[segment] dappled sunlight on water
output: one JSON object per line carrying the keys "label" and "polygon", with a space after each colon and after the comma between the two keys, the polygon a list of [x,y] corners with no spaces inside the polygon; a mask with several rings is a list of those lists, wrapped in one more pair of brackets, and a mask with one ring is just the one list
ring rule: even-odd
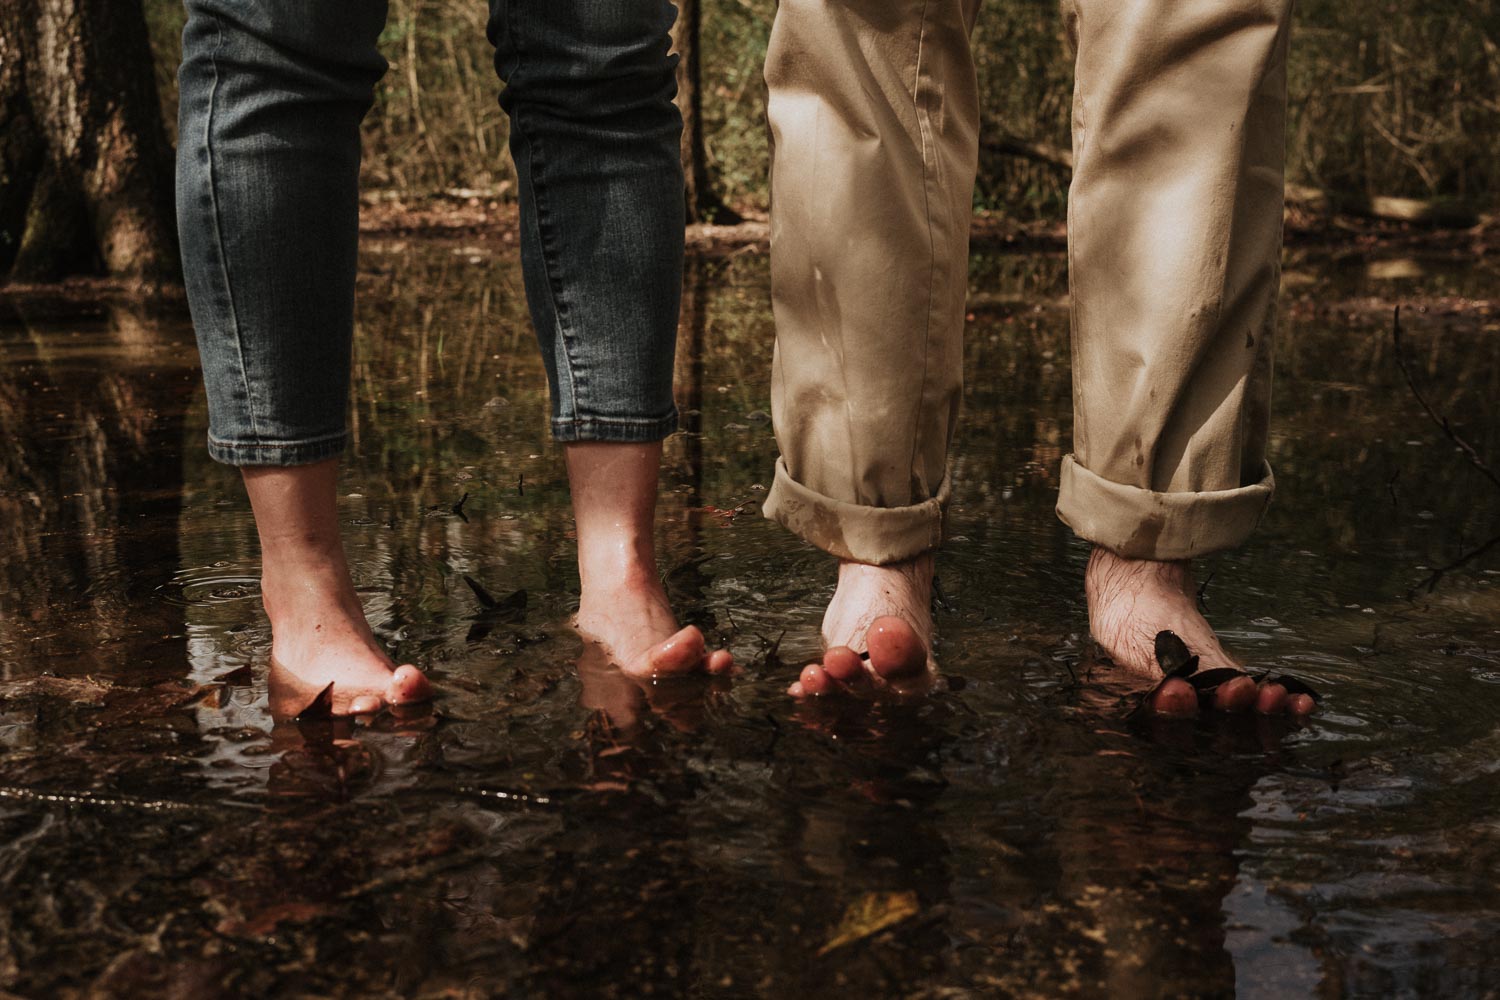
{"label": "dappled sunlight on water", "polygon": [[[1464,304],[1500,294],[1496,267],[1424,260],[1394,267],[1300,250],[1290,254],[1272,449],[1281,492],[1251,546],[1200,567],[1208,613],[1251,664],[1303,676],[1326,694],[1322,711],[1303,727],[1258,718],[1141,725],[1126,718],[1136,684],[1098,664],[1088,645],[1080,582],[1086,551],[1051,513],[1071,421],[1064,268],[1060,257],[977,256],[968,343],[970,382],[954,465],[953,539],[940,562],[940,690],[920,704],[791,703],[782,692],[817,641],[832,564],[758,515],[775,452],[768,419],[771,334],[763,257],[698,262],[691,268],[677,375],[688,431],[668,441],[661,510],[661,561],[676,608],[747,665],[738,679],[637,686],[586,655],[568,625],[578,588],[561,452],[547,440],[544,382],[510,253],[388,241],[369,246],[362,280],[350,449],[339,500],[357,584],[377,635],[442,689],[434,711],[361,723],[274,723],[267,710],[268,626],[260,609],[254,528],[234,473],[208,461],[191,333],[182,317],[111,305],[81,320],[17,314],[0,331],[0,865],[0,986],[30,997],[73,991],[450,995],[780,995],[811,990],[833,995],[1484,993],[1500,989],[1488,945],[1500,932],[1500,554],[1481,557],[1408,598],[1426,575],[1494,534],[1500,499],[1417,409],[1391,357],[1387,306],[1409,301],[1409,348],[1423,386],[1482,453],[1500,462],[1500,316]],[[505,605],[486,609],[465,575]]]}

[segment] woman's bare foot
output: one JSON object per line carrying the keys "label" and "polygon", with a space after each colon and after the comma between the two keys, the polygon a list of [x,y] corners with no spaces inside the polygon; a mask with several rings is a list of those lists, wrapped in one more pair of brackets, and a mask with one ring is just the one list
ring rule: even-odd
{"label": "woman's bare foot", "polygon": [[397,668],[372,634],[352,583],[338,527],[336,508],[337,461],[332,460],[313,465],[290,467],[246,467],[242,472],[255,514],[262,550],[262,597],[273,631],[271,698],[273,714],[290,717],[302,713],[332,684],[330,711],[336,716],[379,711],[383,706],[410,704],[430,700],[431,686],[420,670],[408,664]]}
{"label": "woman's bare foot", "polygon": [[649,566],[637,560],[615,573],[590,573],[591,584],[584,584],[576,626],[582,637],[599,645],[624,674],[638,680],[702,670],[716,675],[731,671],[734,659],[727,650],[708,651],[702,632],[695,626],[679,627],[655,570],[653,557]]}
{"label": "woman's bare foot", "polygon": [[413,665],[396,666],[371,632],[346,570],[327,562],[294,570],[283,563],[263,572],[262,598],[272,625],[273,641],[269,682],[273,715],[289,717],[303,713],[331,683],[331,714],[353,715],[377,712],[386,706],[407,705],[431,699],[431,687],[425,675]]}
{"label": "woman's bare foot", "polygon": [[[841,560],[837,590],[825,614],[822,631],[826,651],[821,663],[808,664],[787,692],[797,698],[822,695],[869,682],[902,694],[916,693],[929,688],[937,670],[930,654],[933,631],[931,604],[934,558],[931,554],[883,567]],[[865,656],[854,651],[863,648]]]}
{"label": "woman's bare foot", "polygon": [[[1087,566],[1085,581],[1092,636],[1116,664],[1151,678],[1162,678],[1155,651],[1156,636],[1165,629],[1176,633],[1200,660],[1200,669],[1230,668],[1243,670],[1243,665],[1226,651],[1198,609],[1188,561],[1164,562],[1123,558],[1103,548],[1095,546]],[[1316,705],[1308,694],[1290,694],[1281,684],[1269,683],[1258,687],[1252,678],[1243,675],[1220,685],[1214,693],[1214,706],[1222,711],[1241,712],[1253,709],[1263,714],[1309,715]],[[1152,709],[1163,716],[1191,716],[1198,712],[1198,694],[1188,682],[1175,678],[1164,683],[1153,695]]]}
{"label": "woman's bare foot", "polygon": [[695,626],[679,627],[661,583],[654,553],[654,520],[661,450],[660,442],[641,444],[592,442],[568,444],[566,456],[577,534],[581,595],[576,627],[585,638],[599,644],[623,673],[638,680],[701,671],[720,675],[732,671],[733,661],[727,650],[709,651],[702,633]]}

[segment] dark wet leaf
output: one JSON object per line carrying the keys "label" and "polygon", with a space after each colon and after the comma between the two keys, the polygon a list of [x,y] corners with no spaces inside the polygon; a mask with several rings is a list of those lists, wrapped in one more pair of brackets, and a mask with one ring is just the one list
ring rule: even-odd
{"label": "dark wet leaf", "polygon": [[528,603],[528,597],[526,589],[518,589],[499,602],[494,610],[500,614],[516,613],[526,610]]}
{"label": "dark wet leaf", "polygon": [[464,574],[462,578],[469,587],[481,605],[488,610],[496,607],[498,602],[487,590],[470,575]]}
{"label": "dark wet leaf", "polygon": [[848,907],[841,922],[830,939],[817,953],[821,957],[836,949],[868,937],[917,915],[920,909],[916,893],[911,891],[897,892],[876,892],[866,893]]}
{"label": "dark wet leaf", "polygon": [[334,683],[330,683],[295,717],[295,721],[320,721],[332,718],[333,694]]}
{"label": "dark wet leaf", "polygon": [[253,669],[247,664],[218,676],[215,680],[220,683],[239,686],[252,684],[253,680]]}
{"label": "dark wet leaf", "polygon": [[469,576],[464,575],[464,579],[481,604],[481,609],[473,616],[473,621],[465,640],[471,644],[481,641],[490,635],[496,623],[516,617],[525,611],[528,601],[527,592],[522,588],[497,601],[481,584]]}
{"label": "dark wet leaf", "polygon": [[1185,679],[1201,694],[1210,693],[1221,685],[1241,676],[1247,676],[1244,671],[1234,668],[1225,667],[1210,669],[1195,673]]}
{"label": "dark wet leaf", "polygon": [[1191,653],[1185,643],[1171,630],[1163,630],[1155,636],[1155,653],[1157,661],[1167,678],[1179,677],[1185,678],[1193,674],[1197,669],[1199,658]]}
{"label": "dark wet leaf", "polygon": [[481,584],[470,575],[464,574],[463,579],[472,591],[486,613],[500,615],[511,614],[525,610],[528,602],[527,590],[519,589],[499,601]]}
{"label": "dark wet leaf", "polygon": [[1321,695],[1314,688],[1297,678],[1286,675],[1280,675],[1270,680],[1269,683],[1277,683],[1284,687],[1290,695],[1306,695],[1312,698],[1314,702],[1321,702]]}

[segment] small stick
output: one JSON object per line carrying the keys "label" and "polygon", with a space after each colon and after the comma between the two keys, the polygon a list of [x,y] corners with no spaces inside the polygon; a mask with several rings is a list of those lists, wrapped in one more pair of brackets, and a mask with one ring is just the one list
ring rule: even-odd
{"label": "small stick", "polygon": [[1419,583],[1408,592],[1408,599],[1414,597],[1417,592],[1425,588],[1428,593],[1432,593],[1439,581],[1448,573],[1464,566],[1483,555],[1500,544],[1500,535],[1496,535],[1476,548],[1472,549],[1455,560],[1433,571],[1429,576]]}
{"label": "small stick", "polygon": [[1404,354],[1399,316],[1400,310],[1398,305],[1394,310],[1392,334],[1397,362],[1411,391],[1428,416],[1465,455],[1469,462],[1485,476],[1496,488],[1500,490],[1500,476],[1484,462],[1475,448],[1453,429],[1447,417],[1439,415],[1428,402],[1417,386]]}

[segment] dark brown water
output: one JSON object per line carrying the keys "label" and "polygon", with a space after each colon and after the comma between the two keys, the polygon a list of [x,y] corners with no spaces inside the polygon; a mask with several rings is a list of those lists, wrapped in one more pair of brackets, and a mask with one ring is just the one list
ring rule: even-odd
{"label": "dark brown water", "polygon": [[[1259,720],[1132,727],[1120,696],[1134,685],[1090,666],[1079,580],[1086,551],[1051,514],[1071,420],[1062,259],[983,256],[975,261],[966,418],[955,459],[954,538],[940,565],[942,690],[922,705],[793,705],[782,692],[815,640],[831,564],[754,513],[770,474],[766,261],[753,255],[693,267],[684,322],[678,392],[692,429],[668,442],[660,546],[674,603],[750,666],[734,684],[677,683],[643,692],[587,661],[566,623],[578,594],[561,453],[547,441],[543,382],[510,253],[386,242],[367,253],[356,355],[353,446],[340,501],[357,579],[377,633],[443,687],[436,718],[365,726],[272,724],[263,687],[269,631],[258,605],[254,529],[234,473],[208,461],[195,355],[186,321],[113,304],[64,322],[34,304],[13,304],[0,337],[0,986],[16,994],[529,996],[1496,995],[1500,975],[1500,550],[1478,558],[1409,600],[1422,577],[1500,530],[1500,496],[1419,412],[1392,359],[1387,307],[1408,302],[1410,354],[1425,391],[1486,457],[1500,465],[1500,271],[1495,264],[1289,256],[1273,451],[1281,494],[1251,546],[1203,565],[1210,615],[1256,665],[1297,673],[1325,692],[1324,710],[1304,729]],[[483,617],[463,573],[500,595],[527,590],[524,615]]]}

